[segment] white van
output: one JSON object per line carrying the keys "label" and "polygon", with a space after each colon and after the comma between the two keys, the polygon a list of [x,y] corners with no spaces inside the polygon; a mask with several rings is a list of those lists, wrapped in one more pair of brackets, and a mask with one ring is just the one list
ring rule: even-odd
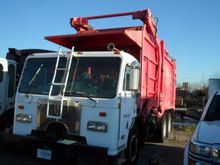
{"label": "white van", "polygon": [[184,165],[199,164],[203,164],[207,165],[212,164],[220,164],[220,91],[214,93],[209,99],[206,105],[203,113],[195,131],[192,137],[185,147],[184,156]]}

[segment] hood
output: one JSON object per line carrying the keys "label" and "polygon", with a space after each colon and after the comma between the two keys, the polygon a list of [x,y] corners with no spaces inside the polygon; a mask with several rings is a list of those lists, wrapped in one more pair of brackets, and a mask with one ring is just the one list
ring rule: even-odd
{"label": "hood", "polygon": [[197,140],[200,142],[208,143],[210,144],[214,144],[219,143],[220,145],[220,121],[200,121],[196,131],[197,133]]}

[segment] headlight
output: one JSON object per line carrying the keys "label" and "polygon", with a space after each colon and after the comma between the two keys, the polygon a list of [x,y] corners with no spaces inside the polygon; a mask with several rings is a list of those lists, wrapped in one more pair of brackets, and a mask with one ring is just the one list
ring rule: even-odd
{"label": "headlight", "polygon": [[220,145],[209,145],[211,144],[197,142],[193,140],[190,141],[189,150],[189,155],[196,160],[207,161],[209,162],[220,163]]}
{"label": "headlight", "polygon": [[24,114],[20,113],[16,115],[16,121],[30,123],[32,122],[32,115],[28,114]]}
{"label": "headlight", "polygon": [[191,140],[190,145],[190,151],[193,155],[194,154],[207,157],[208,158],[210,158],[212,155],[212,146],[208,144],[200,143],[196,142]]}
{"label": "headlight", "polygon": [[92,131],[103,132],[107,132],[108,124],[106,122],[92,121],[88,121],[87,125],[87,129]]}
{"label": "headlight", "polygon": [[213,145],[212,155],[213,157],[213,161],[216,163],[220,164],[220,145]]}

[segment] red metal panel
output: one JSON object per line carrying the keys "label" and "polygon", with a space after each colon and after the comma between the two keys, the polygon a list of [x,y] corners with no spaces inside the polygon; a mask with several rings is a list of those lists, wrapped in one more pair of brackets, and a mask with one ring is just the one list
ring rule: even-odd
{"label": "red metal panel", "polygon": [[[158,62],[156,56],[156,51],[155,53],[156,48],[154,44],[151,40],[149,34],[147,30],[147,26],[145,25],[144,24],[142,34],[141,62],[140,60],[141,66],[141,101],[139,107],[141,110],[140,114],[144,117],[142,118],[146,118],[147,113],[153,108],[157,108],[157,84],[156,86],[157,80],[157,68]],[[148,110],[148,112],[145,111]]]}
{"label": "red metal panel", "polygon": [[44,38],[55,43],[61,45],[70,49],[74,46],[75,50],[80,51],[100,51],[107,50],[107,46],[108,44],[113,42],[118,50],[123,50],[132,54],[138,59],[139,59],[140,53],[139,54],[141,43],[139,35],[140,37],[141,35],[141,31],[139,27],[135,27],[137,28],[132,28],[120,29],[122,28],[116,29],[102,30],[95,32],[89,32],[66,35],[54,36],[48,36]]}
{"label": "red metal panel", "polygon": [[162,99],[162,103],[161,107],[162,111],[169,109],[175,109],[175,95],[176,77],[176,71],[175,66],[176,68],[175,61],[176,60],[172,60],[169,56],[165,49],[164,42],[162,42],[161,45],[162,49],[163,61],[163,68],[161,85]]}
{"label": "red metal panel", "polygon": [[140,115],[142,115],[144,119],[149,111],[152,109],[158,109],[158,116],[162,116],[165,110],[174,109],[175,107],[175,81],[176,76],[175,63],[168,55],[165,49],[164,42],[159,40],[157,37],[152,39],[151,33],[149,33],[148,28],[145,24],[144,26],[143,31],[143,42],[141,48],[141,87],[141,101],[139,107],[141,110]]}
{"label": "red metal panel", "polygon": [[166,94],[163,101],[164,103],[164,108],[167,109],[171,109],[175,108],[175,84],[176,86],[175,81],[175,73],[174,62],[170,61],[170,59],[166,56],[165,55],[164,72],[164,78],[163,83],[164,81],[164,89],[163,93],[165,93]]}

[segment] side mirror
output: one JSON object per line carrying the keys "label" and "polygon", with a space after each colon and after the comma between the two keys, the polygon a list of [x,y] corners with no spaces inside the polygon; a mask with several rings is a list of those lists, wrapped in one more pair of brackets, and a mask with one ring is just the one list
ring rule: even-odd
{"label": "side mirror", "polygon": [[130,76],[129,89],[132,90],[137,91],[139,88],[139,74],[140,72],[138,68],[132,68],[131,71]]}

